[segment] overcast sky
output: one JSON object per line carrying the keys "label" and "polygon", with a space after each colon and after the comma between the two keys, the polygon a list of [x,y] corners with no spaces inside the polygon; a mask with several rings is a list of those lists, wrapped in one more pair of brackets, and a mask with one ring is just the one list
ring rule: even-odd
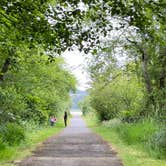
{"label": "overcast sky", "polygon": [[78,82],[77,88],[80,90],[85,90],[89,87],[88,82],[90,79],[89,80],[87,72],[84,69],[84,65],[86,65],[85,60],[83,54],[76,50],[77,51],[67,51],[63,54],[63,58],[64,57],[66,62],[69,66],[69,68],[76,77]]}

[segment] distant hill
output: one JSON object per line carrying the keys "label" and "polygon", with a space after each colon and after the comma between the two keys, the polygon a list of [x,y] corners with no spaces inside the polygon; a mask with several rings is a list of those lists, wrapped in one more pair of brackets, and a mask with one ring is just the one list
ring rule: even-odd
{"label": "distant hill", "polygon": [[78,104],[80,101],[84,99],[84,97],[88,96],[87,95],[87,92],[86,91],[78,90],[77,89],[76,93],[71,93],[70,95],[72,99],[72,105],[71,109],[74,110],[78,110],[79,109]]}

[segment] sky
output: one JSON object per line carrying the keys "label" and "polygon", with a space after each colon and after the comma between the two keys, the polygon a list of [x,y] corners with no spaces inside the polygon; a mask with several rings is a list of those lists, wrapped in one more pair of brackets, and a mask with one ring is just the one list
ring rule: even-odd
{"label": "sky", "polygon": [[84,55],[83,57],[83,53],[81,53],[77,50],[73,51],[65,51],[63,54],[63,56],[65,60],[68,65],[69,68],[74,75],[75,75],[78,82],[77,89],[81,90],[85,90],[89,88],[88,82],[90,81],[90,78],[89,78],[87,73],[84,68],[85,64],[86,66]]}

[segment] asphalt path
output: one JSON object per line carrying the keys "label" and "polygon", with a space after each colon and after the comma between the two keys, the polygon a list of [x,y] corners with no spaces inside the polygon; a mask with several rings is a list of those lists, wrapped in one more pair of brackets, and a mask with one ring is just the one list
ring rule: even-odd
{"label": "asphalt path", "polygon": [[83,120],[80,115],[74,115],[68,127],[67,127],[58,135],[52,137],[47,140],[40,146],[34,151],[33,155],[27,158],[17,165],[22,166],[123,166],[121,160],[117,157],[116,153],[107,142],[106,142],[99,136],[94,133],[88,128]]}

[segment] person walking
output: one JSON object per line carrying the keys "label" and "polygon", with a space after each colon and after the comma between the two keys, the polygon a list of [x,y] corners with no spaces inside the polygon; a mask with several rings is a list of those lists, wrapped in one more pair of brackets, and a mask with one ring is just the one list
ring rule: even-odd
{"label": "person walking", "polygon": [[65,110],[64,116],[64,120],[65,128],[67,125],[67,120],[68,116],[66,111]]}

